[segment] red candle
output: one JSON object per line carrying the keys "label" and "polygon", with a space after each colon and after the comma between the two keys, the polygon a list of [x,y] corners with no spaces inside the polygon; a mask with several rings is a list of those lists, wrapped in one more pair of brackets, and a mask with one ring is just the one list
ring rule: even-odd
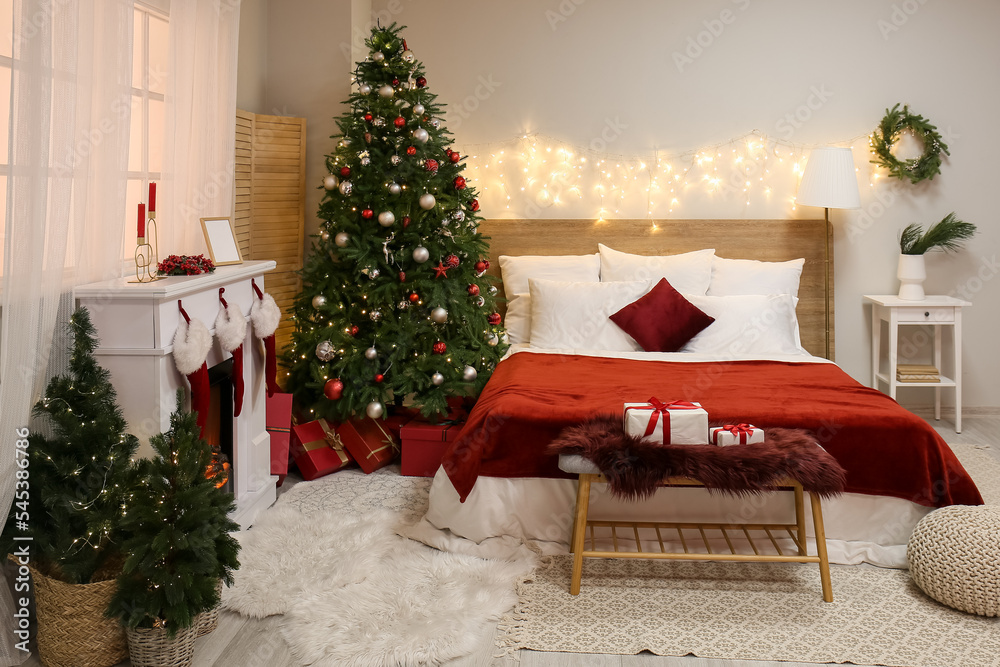
{"label": "red candle", "polygon": [[151,213],[155,212],[156,198],[156,182],[149,182],[149,212]]}
{"label": "red candle", "polygon": [[145,237],[145,227],[146,219],[145,204],[139,202],[138,207],[138,216],[137,237],[141,239]]}

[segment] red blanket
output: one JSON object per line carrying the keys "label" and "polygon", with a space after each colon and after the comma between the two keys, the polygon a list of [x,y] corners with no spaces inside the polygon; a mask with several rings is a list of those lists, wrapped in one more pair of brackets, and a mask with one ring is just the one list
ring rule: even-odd
{"label": "red blanket", "polygon": [[444,454],[443,465],[463,502],[480,475],[500,477],[567,477],[557,468],[557,457],[543,451],[563,428],[599,415],[621,415],[623,402],[644,401],[653,395],[663,401],[678,399],[699,401],[713,420],[736,420],[762,426],[810,429],[847,472],[846,492],[891,496],[934,507],[956,504],[983,504],[977,488],[943,439],[926,423],[877,390],[862,386],[833,364],[758,361],[702,362],[641,361],[566,355],[520,353],[500,362],[470,415],[465,428]]}

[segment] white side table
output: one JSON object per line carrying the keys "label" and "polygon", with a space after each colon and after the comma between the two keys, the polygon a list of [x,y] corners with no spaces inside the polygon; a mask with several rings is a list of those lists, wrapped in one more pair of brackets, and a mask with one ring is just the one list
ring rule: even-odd
{"label": "white side table", "polygon": [[[888,385],[890,397],[896,398],[897,388],[901,385],[909,387],[933,387],[935,391],[935,419],[940,420],[941,388],[952,387],[955,391],[955,433],[961,433],[961,308],[972,304],[966,301],[947,296],[937,296],[929,295],[922,301],[903,300],[894,295],[864,295],[864,299],[872,303],[872,387],[878,389],[880,381]],[[911,382],[901,383],[897,381],[898,345],[899,326],[933,326],[934,342],[933,346],[934,364],[941,371],[942,353],[941,327],[953,326],[953,343],[954,379],[941,375],[940,382]],[[889,329],[888,369],[886,373],[880,372],[881,322],[887,322]]]}

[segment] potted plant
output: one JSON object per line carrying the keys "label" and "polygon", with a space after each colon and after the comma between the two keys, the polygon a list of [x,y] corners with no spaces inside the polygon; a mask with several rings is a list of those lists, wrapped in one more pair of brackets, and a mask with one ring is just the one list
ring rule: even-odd
{"label": "potted plant", "polygon": [[924,254],[931,250],[938,249],[948,252],[962,248],[962,242],[972,237],[976,231],[976,225],[956,219],[955,213],[951,213],[925,231],[918,223],[912,223],[903,229],[899,238],[901,252],[897,275],[901,283],[898,298],[906,300],[920,301],[924,299],[923,282],[926,276]]}
{"label": "potted plant", "polygon": [[153,458],[139,462],[139,479],[126,504],[122,526],[129,536],[124,545],[126,557],[107,615],[118,618],[126,630],[132,666],[190,664],[198,629],[198,615],[219,604],[218,580],[232,584],[232,571],[238,567],[238,542],[229,534],[240,527],[227,516],[236,507],[232,496],[217,488],[211,446],[201,438],[195,415],[183,410],[183,390],[178,390],[176,411],[170,416],[170,430],[149,439],[155,453]]}
{"label": "potted plant", "polygon": [[121,567],[121,507],[135,471],[131,462],[139,441],[125,431],[127,423],[118,404],[108,371],[98,364],[93,353],[99,343],[87,309],[79,308],[67,323],[72,340],[68,373],[52,377],[32,413],[49,425],[49,433],[30,432],[25,449],[18,449],[18,481],[15,498],[2,535],[3,548],[26,574],[30,569],[36,608],[38,652],[42,663],[52,666],[87,665],[114,665],[127,657],[125,636],[120,626],[102,614],[115,590],[115,579]]}

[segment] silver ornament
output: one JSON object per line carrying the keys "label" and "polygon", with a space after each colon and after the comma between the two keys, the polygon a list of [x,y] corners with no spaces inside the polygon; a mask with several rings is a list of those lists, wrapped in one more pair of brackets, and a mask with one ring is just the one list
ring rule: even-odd
{"label": "silver ornament", "polygon": [[435,372],[431,377],[431,381],[434,386],[440,386],[444,381],[444,377],[440,372]]}
{"label": "silver ornament", "polygon": [[326,305],[327,301],[326,296],[319,294],[314,296],[312,300],[312,305],[314,309],[319,309]]}
{"label": "silver ornament", "polygon": [[373,401],[367,405],[366,410],[366,415],[373,419],[377,419],[381,418],[384,413],[384,408],[382,404],[378,401]]}
{"label": "silver ornament", "polygon": [[382,127],[386,124],[384,119],[380,117],[376,117],[373,121],[373,125],[376,127]]}
{"label": "silver ornament", "polygon": [[437,323],[443,323],[447,322],[448,316],[448,312],[445,308],[441,307],[437,307],[432,310],[430,316],[433,321]]}
{"label": "silver ornament", "polygon": [[378,221],[380,225],[384,227],[388,227],[393,225],[395,221],[395,217],[393,211],[384,211],[378,214]]}
{"label": "silver ornament", "polygon": [[[393,195],[397,195],[401,194],[401,186],[397,183],[393,182],[388,185],[388,189],[389,193]],[[398,158],[398,156],[393,156],[394,158]]]}
{"label": "silver ornament", "polygon": [[360,164],[363,166],[368,166],[370,163],[370,158],[367,156],[365,156],[360,159]]}
{"label": "silver ornament", "polygon": [[435,118],[430,121],[431,126],[435,128],[435,129],[439,128],[440,124],[440,120],[436,118]]}
{"label": "silver ornament", "polygon": [[394,90],[392,86],[388,84],[383,84],[378,90],[379,95],[386,98],[392,97],[394,93]]}
{"label": "silver ornament", "polygon": [[407,50],[402,53],[402,58],[404,62],[409,63],[414,63],[415,57],[411,50]]}
{"label": "silver ornament", "polygon": [[421,116],[425,113],[425,108],[422,104],[418,103],[414,105],[412,109],[415,116]]}
{"label": "silver ornament", "polygon": [[350,235],[345,232],[340,232],[334,237],[335,243],[338,247],[346,247],[350,239]]}
{"label": "silver ornament", "polygon": [[390,158],[390,160],[391,164],[395,166],[400,164],[402,162],[402,158],[398,155],[393,154]]}
{"label": "silver ornament", "polygon": [[378,350],[373,346],[365,350],[365,355],[366,359],[371,360],[375,360],[378,356]]}
{"label": "silver ornament", "polygon": [[425,143],[429,140],[429,135],[427,131],[423,128],[418,128],[413,131],[413,136],[415,140],[421,143]]}
{"label": "silver ornament", "polygon": [[457,221],[460,222],[464,221],[465,217],[465,212],[459,209],[452,212],[452,218]]}
{"label": "silver ornament", "polygon": [[377,51],[372,54],[372,60],[375,62],[383,62],[385,58],[384,54],[380,51]]}
{"label": "silver ornament", "polygon": [[333,359],[335,355],[335,351],[331,341],[327,340],[318,344],[315,350],[315,354],[318,359],[325,362]]}
{"label": "silver ornament", "polygon": [[326,176],[323,183],[325,189],[330,191],[338,187],[339,181],[336,176],[331,174]]}
{"label": "silver ornament", "polygon": [[425,210],[429,210],[433,208],[436,203],[436,199],[433,194],[429,193],[422,194],[419,199],[419,204],[421,208]]}
{"label": "silver ornament", "polygon": [[463,371],[463,379],[468,382],[474,381],[477,377],[478,374],[476,369],[471,366],[466,366]]}
{"label": "silver ornament", "polygon": [[498,293],[498,289],[495,285],[491,285],[488,290],[490,295],[494,296]]}
{"label": "silver ornament", "polygon": [[359,92],[363,95],[367,95],[372,92],[372,88],[369,84],[365,83],[360,85]]}
{"label": "silver ornament", "polygon": [[380,273],[379,269],[375,268],[371,268],[367,273],[368,277],[373,280],[377,278],[380,274]]}
{"label": "silver ornament", "polygon": [[481,307],[483,306],[485,302],[484,297],[480,296],[476,296],[473,301],[474,303],[477,307]]}
{"label": "silver ornament", "polygon": [[402,300],[397,304],[397,308],[400,310],[404,310],[408,308],[410,304],[407,300]]}
{"label": "silver ornament", "polygon": [[426,262],[429,258],[429,252],[426,248],[422,246],[417,246],[413,251],[412,256],[414,260],[418,263]]}
{"label": "silver ornament", "polygon": [[339,187],[339,191],[342,195],[346,196],[350,195],[353,189],[353,185],[350,180],[345,180],[340,183]]}
{"label": "silver ornament", "polygon": [[374,322],[378,322],[381,320],[382,316],[381,310],[377,309],[373,309],[370,313],[370,319]]}
{"label": "silver ornament", "polygon": [[320,232],[320,238],[324,241],[328,241],[330,237],[330,235],[328,231],[324,230]]}
{"label": "silver ornament", "polygon": [[495,333],[491,333],[487,338],[488,345],[492,346],[496,346],[499,342],[499,336]]}

